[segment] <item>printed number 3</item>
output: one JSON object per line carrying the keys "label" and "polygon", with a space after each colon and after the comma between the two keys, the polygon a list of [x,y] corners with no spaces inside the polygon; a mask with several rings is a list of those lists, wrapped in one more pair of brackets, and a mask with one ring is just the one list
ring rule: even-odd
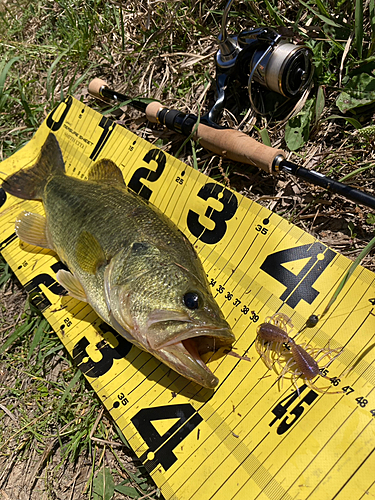
{"label": "printed number 3", "polygon": [[200,215],[190,209],[187,218],[187,225],[192,234],[198,238],[203,242],[209,244],[216,244],[222,239],[226,232],[227,228],[227,221],[233,218],[238,208],[238,202],[235,194],[218,184],[212,183],[208,183],[202,187],[198,193],[198,197],[206,201],[210,198],[216,199],[222,203],[223,208],[220,212],[210,207],[207,208],[205,215],[215,223],[215,227],[212,229],[207,229],[200,221]]}

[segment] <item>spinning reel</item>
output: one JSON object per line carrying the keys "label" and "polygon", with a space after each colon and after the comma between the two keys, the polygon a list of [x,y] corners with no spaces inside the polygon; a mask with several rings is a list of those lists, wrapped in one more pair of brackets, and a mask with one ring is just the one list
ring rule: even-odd
{"label": "spinning reel", "polygon": [[275,111],[275,101],[293,104],[309,89],[313,74],[312,51],[305,46],[293,44],[283,40],[281,35],[271,28],[258,28],[243,31],[237,36],[228,36],[226,29],[228,16],[233,0],[229,0],[224,10],[221,30],[219,37],[219,49],[216,55],[216,74],[217,96],[215,104],[207,114],[199,119],[198,116],[167,108],[157,101],[132,98],[109,88],[106,82],[97,78],[90,82],[89,91],[91,95],[107,101],[112,100],[118,104],[124,102],[143,112],[151,123],[157,123],[188,137],[199,141],[200,145],[208,150],[232,160],[255,166],[273,174],[282,171],[339,194],[359,204],[375,209],[375,197],[369,194],[286,160],[284,151],[262,144],[239,130],[219,125],[224,108],[232,110],[233,100],[241,112],[245,104],[250,110],[260,114]]}
{"label": "spinning reel", "polygon": [[210,125],[217,124],[220,119],[224,107],[241,109],[246,102],[256,114],[266,114],[275,110],[275,105],[300,98],[304,91],[309,88],[313,75],[312,52],[308,47],[291,43],[283,39],[281,35],[274,30],[266,27],[242,31],[239,35],[229,36],[226,29],[229,13],[233,0],[229,0],[224,10],[221,29],[218,39],[219,43],[219,49],[216,55],[216,86],[217,96],[215,104],[205,118]]}

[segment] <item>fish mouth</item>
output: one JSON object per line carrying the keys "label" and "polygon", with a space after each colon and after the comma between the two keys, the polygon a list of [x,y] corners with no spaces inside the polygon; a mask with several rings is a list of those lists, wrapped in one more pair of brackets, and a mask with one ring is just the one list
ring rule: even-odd
{"label": "fish mouth", "polygon": [[206,328],[196,328],[190,332],[189,338],[181,338],[181,336],[173,342],[169,342],[161,348],[157,349],[153,354],[174,370],[183,376],[209,389],[214,389],[218,384],[219,380],[212,372],[202,358],[203,355],[209,352],[214,353],[224,347],[231,347],[235,339],[233,333],[228,329],[219,329],[209,330]]}
{"label": "fish mouth", "polygon": [[[110,315],[110,324],[126,339],[141,349],[148,352],[172,369],[184,377],[209,389],[214,389],[218,384],[219,380],[212,372],[201,357],[209,352],[214,353],[222,348],[230,348],[235,341],[235,338],[227,323],[223,320],[221,325],[217,327],[211,325],[191,326],[192,322],[185,321],[186,327],[180,330],[178,334],[173,333],[168,338],[161,341],[157,339],[155,335],[144,335],[139,338],[133,328],[129,325],[121,325],[111,310]],[[173,322],[169,317],[166,323]],[[143,337],[147,338],[146,342]]]}

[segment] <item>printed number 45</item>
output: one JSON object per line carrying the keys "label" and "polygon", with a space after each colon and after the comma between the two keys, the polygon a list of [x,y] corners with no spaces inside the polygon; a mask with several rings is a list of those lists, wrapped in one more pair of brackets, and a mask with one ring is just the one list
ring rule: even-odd
{"label": "printed number 45", "polygon": [[[297,420],[302,414],[305,410],[304,403],[307,405],[311,405],[319,395],[314,390],[310,390],[305,396],[289,413],[294,416],[292,418],[289,416],[285,417],[280,424],[277,429],[277,434],[281,435],[290,429],[290,428]],[[287,408],[299,397],[300,393],[306,389],[307,385],[305,383],[297,392],[297,390],[280,401],[272,410],[272,413],[276,416],[269,425],[270,427],[273,426],[276,421],[282,418],[287,412]]]}

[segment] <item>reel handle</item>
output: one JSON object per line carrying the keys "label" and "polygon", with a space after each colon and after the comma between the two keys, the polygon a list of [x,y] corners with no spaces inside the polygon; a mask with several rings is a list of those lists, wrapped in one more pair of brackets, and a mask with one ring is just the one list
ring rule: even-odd
{"label": "reel handle", "polygon": [[[213,128],[200,122],[196,131],[193,136],[194,140],[199,141],[202,146],[212,152],[234,161],[252,165],[262,169],[269,173],[275,173],[275,163],[286,156],[284,151],[267,146],[251,138],[242,132],[234,129],[229,129]],[[162,110],[167,108],[160,103],[156,101],[149,103],[144,103],[136,99],[132,99],[109,89],[105,81],[99,79],[95,79],[89,83],[88,91],[94,96],[101,98],[111,98],[120,101],[131,100],[129,104],[139,109],[142,107],[148,120],[153,123],[162,123],[159,119],[159,115]]]}

